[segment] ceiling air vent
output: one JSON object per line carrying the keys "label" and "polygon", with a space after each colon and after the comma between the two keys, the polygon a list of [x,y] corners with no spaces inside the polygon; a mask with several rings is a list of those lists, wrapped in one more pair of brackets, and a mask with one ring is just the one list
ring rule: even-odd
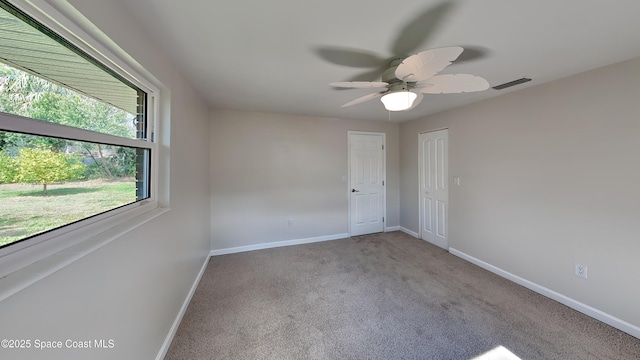
{"label": "ceiling air vent", "polygon": [[527,78],[522,78],[516,80],[499,85],[493,87],[493,89],[497,90],[501,90],[507,88],[521,84],[531,81],[533,79]]}

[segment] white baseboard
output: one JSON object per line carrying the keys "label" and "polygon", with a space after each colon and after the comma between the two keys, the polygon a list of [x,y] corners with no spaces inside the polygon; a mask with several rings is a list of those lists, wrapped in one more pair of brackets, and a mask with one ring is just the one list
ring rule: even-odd
{"label": "white baseboard", "polygon": [[450,253],[474,264],[491,272],[516,283],[542,295],[559,302],[567,306],[605,323],[637,338],[640,338],[640,327],[636,326],[590,306],[582,303],[552,290],[510,273],[506,271],[453,248],[449,248]]}
{"label": "white baseboard", "polygon": [[407,234],[416,238],[420,238],[419,234],[408,229],[400,226],[399,229],[401,231]]}
{"label": "white baseboard", "polygon": [[179,311],[179,312],[174,321],[167,336],[164,341],[156,358],[156,360],[163,360],[168,350],[175,335],[185,313],[192,298],[203,275],[207,267],[210,257],[206,257],[205,261],[192,286]]}
{"label": "white baseboard", "polygon": [[385,228],[385,232],[399,231],[401,230],[400,226],[390,226]]}
{"label": "white baseboard", "polygon": [[216,249],[211,251],[210,256],[216,256],[228,254],[258,250],[279,247],[311,243],[334,240],[342,239],[350,237],[348,233],[344,233],[342,234],[338,234],[323,236],[308,238],[290,240],[264,243],[230,248]]}

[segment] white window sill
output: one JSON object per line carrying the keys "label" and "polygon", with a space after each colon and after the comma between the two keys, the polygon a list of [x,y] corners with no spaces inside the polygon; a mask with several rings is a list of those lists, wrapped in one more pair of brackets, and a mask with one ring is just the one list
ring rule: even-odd
{"label": "white window sill", "polygon": [[98,230],[95,232],[82,238],[74,244],[57,252],[53,253],[27,265],[23,266],[0,275],[0,301],[4,300],[72,263],[155,218],[169,211],[169,208],[154,208],[145,212],[130,219],[110,225],[102,231]]}

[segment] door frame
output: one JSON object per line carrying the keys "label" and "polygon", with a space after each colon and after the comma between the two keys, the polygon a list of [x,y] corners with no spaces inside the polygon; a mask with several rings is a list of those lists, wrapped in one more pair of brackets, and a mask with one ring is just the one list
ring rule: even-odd
{"label": "door frame", "polygon": [[386,177],[386,155],[387,151],[386,138],[386,133],[382,132],[377,132],[355,131],[349,130],[347,133],[348,163],[347,174],[347,184],[346,193],[348,205],[348,234],[350,238],[352,233],[351,226],[351,210],[352,208],[350,192],[351,180],[352,176],[351,171],[351,135],[378,135],[382,136],[383,151],[382,163],[383,161],[382,168],[383,173],[382,176],[383,186],[382,193],[383,203],[382,207],[383,219],[383,232],[387,232],[386,199],[386,190],[387,186]]}
{"label": "door frame", "polygon": [[447,240],[447,248],[450,248],[449,244],[450,236],[450,229],[451,217],[450,219],[451,206],[449,192],[451,185],[449,180],[450,176],[449,159],[449,147],[450,141],[448,127],[445,127],[432,130],[424,131],[418,133],[418,187],[417,191],[418,197],[418,204],[419,210],[418,214],[419,218],[419,225],[418,238],[422,241],[423,226],[422,222],[423,216],[423,207],[421,204],[422,193],[421,189],[422,163],[422,151],[420,151],[420,136],[423,134],[431,133],[443,130],[447,130],[447,160],[446,158],[447,176],[447,208],[446,212],[447,220],[446,224]]}

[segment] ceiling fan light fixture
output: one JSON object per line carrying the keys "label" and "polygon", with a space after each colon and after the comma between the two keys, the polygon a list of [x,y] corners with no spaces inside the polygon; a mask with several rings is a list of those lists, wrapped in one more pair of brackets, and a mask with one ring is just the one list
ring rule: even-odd
{"label": "ceiling fan light fixture", "polygon": [[384,105],[385,108],[389,111],[402,111],[406,110],[410,108],[417,97],[417,94],[406,90],[402,91],[393,92],[386,94],[382,96],[381,101]]}

